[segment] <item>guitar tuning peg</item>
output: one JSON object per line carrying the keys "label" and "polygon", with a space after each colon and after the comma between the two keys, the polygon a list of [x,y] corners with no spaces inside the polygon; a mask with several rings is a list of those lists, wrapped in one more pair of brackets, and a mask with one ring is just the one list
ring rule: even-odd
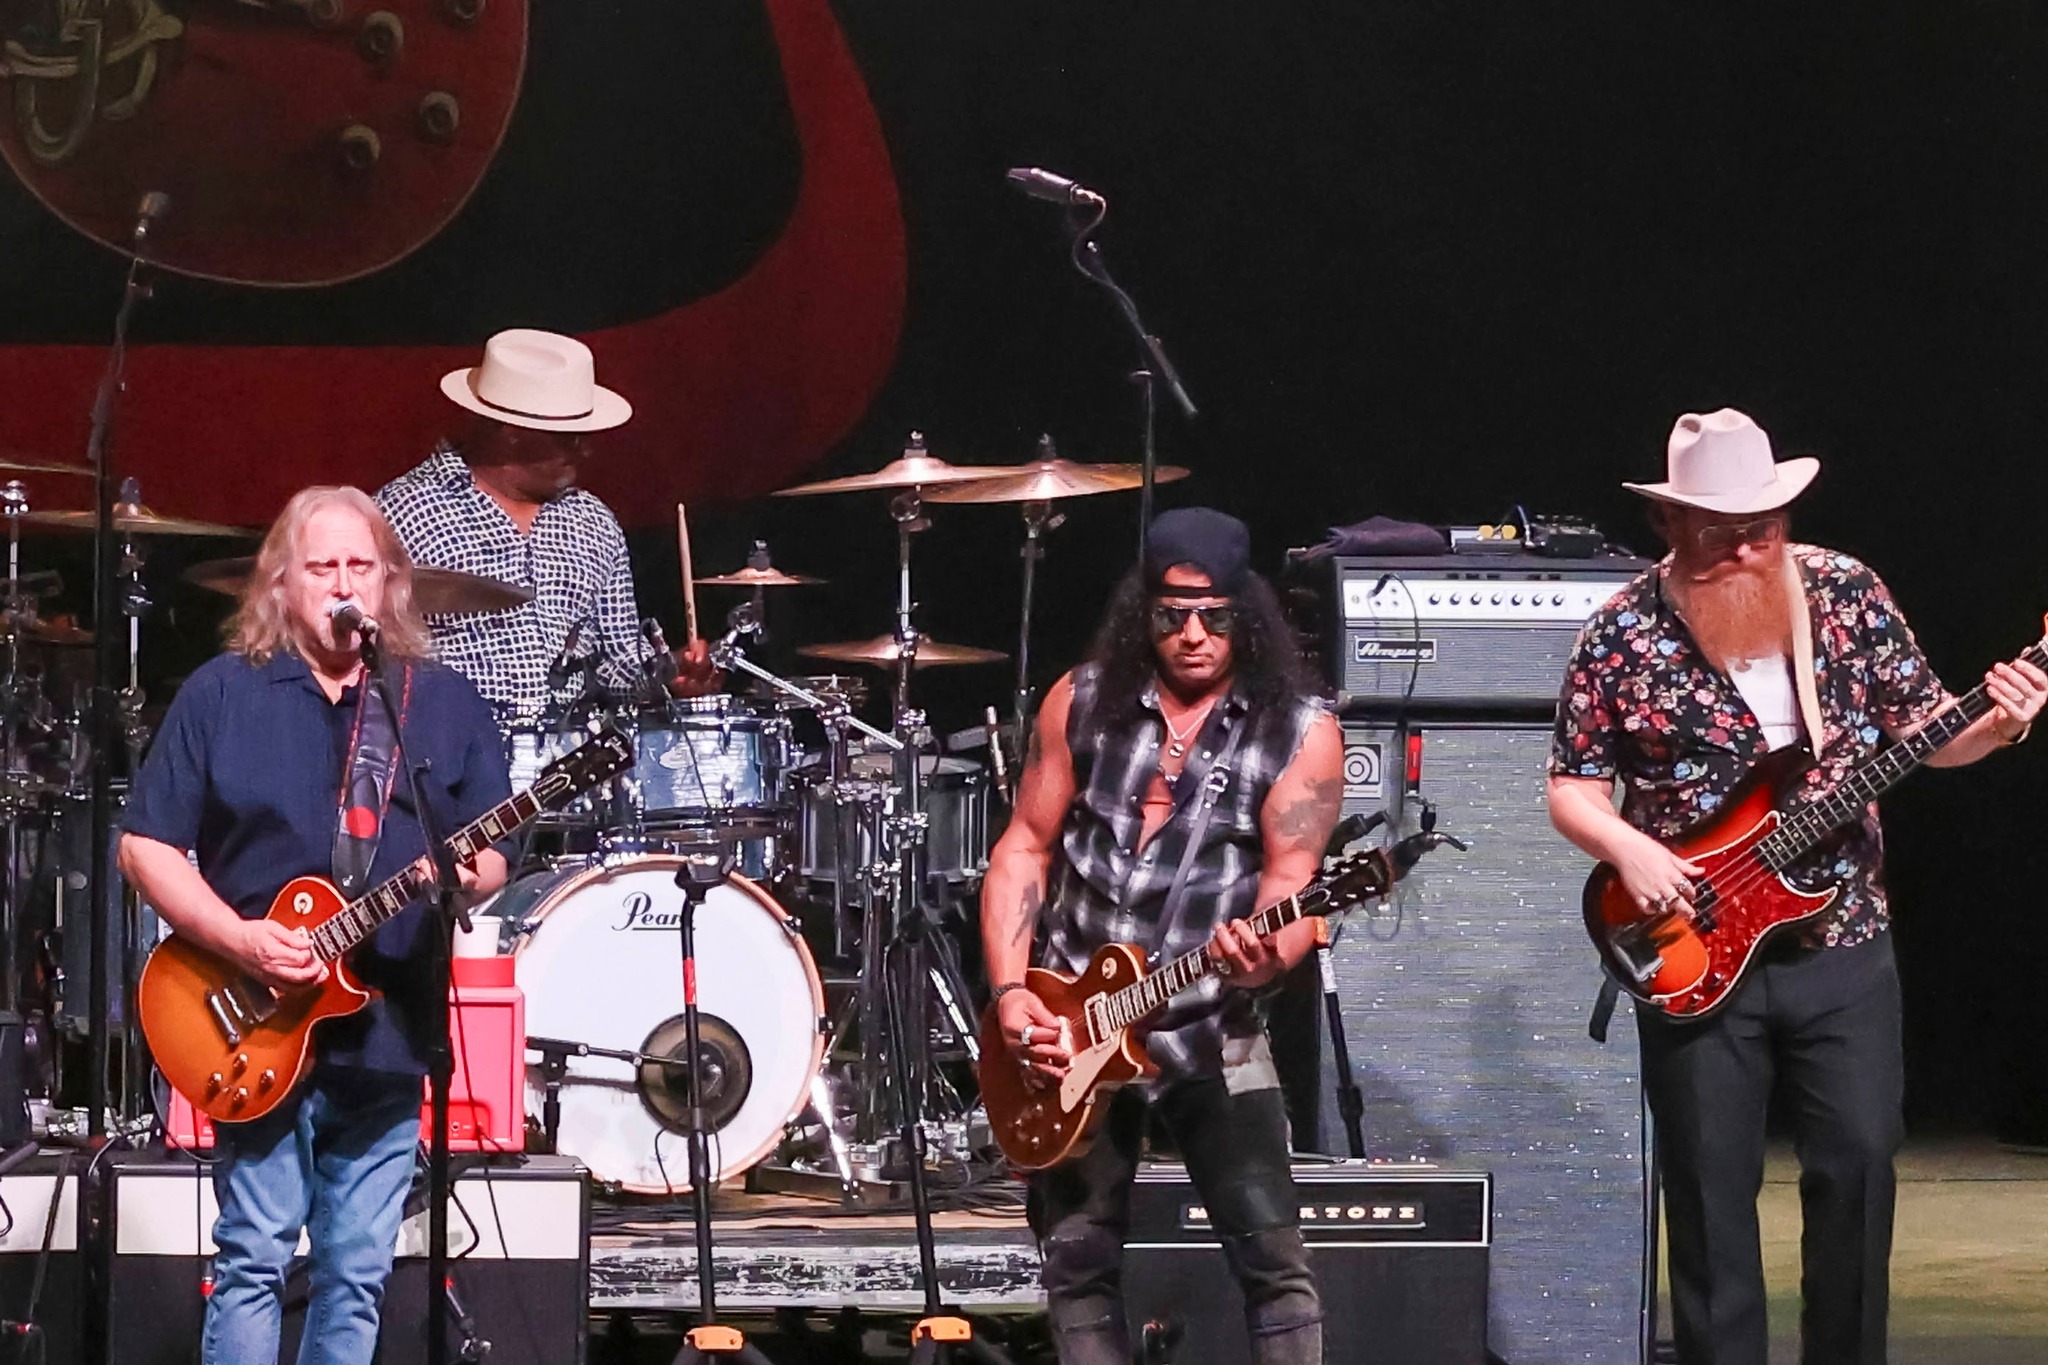
{"label": "guitar tuning peg", "polygon": [[1424,798],[1422,805],[1422,809],[1420,817],[1420,828],[1425,834],[1432,833],[1435,829],[1437,822],[1437,812],[1433,803]]}

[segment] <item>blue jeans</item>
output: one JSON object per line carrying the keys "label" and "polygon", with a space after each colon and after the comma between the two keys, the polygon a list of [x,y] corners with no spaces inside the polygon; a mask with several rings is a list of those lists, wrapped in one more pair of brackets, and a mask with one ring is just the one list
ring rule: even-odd
{"label": "blue jeans", "polygon": [[392,1266],[406,1193],[413,1178],[422,1092],[419,1077],[349,1068],[316,1069],[301,1096],[261,1120],[219,1127],[213,1179],[220,1212],[215,1227],[214,1287],[205,1312],[202,1365],[278,1365],[284,1280],[303,1228],[311,1243],[309,1302],[298,1357],[299,1365],[371,1365],[376,1350],[380,1302]]}

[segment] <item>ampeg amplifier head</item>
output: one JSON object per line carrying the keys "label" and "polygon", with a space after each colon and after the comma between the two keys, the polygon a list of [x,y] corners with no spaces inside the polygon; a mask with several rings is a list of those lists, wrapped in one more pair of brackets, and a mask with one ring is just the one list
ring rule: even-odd
{"label": "ampeg amplifier head", "polygon": [[1308,565],[1320,604],[1320,653],[1342,710],[1350,714],[1544,714],[1553,708],[1578,630],[1593,613],[1648,566],[1648,561],[1616,554],[1568,561],[1525,553],[1478,556],[1334,556]]}

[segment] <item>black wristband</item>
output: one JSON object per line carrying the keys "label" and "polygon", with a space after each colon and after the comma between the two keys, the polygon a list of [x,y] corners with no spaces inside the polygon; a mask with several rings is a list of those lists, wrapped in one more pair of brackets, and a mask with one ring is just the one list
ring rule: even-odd
{"label": "black wristband", "polygon": [[992,1003],[1000,1000],[1009,991],[1026,989],[1026,983],[1021,981],[1012,981],[997,985],[992,988],[990,998]]}

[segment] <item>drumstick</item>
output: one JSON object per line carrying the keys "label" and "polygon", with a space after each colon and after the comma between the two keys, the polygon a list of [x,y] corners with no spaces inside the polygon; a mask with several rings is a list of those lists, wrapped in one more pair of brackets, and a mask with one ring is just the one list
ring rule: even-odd
{"label": "drumstick", "polygon": [[678,519],[678,542],[684,605],[686,617],[686,641],[693,642],[699,638],[692,559],[685,504],[679,503],[677,507]]}

